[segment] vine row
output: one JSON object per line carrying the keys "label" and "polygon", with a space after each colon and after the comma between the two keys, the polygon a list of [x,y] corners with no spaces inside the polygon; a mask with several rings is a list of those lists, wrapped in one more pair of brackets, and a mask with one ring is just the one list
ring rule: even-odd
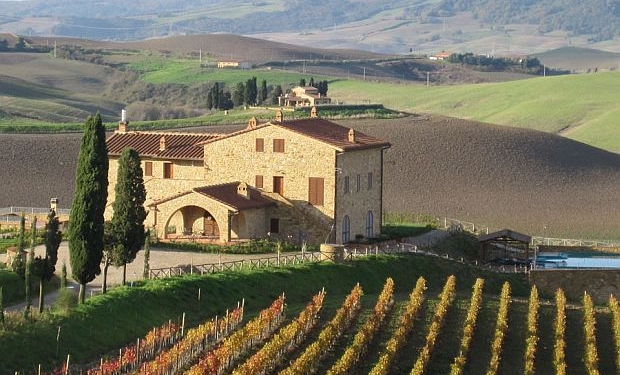
{"label": "vine row", "polygon": [[488,370],[487,371],[487,375],[493,375],[497,374],[505,335],[508,329],[508,316],[511,292],[510,284],[506,281],[502,287],[500,298],[500,302],[497,317],[494,337],[491,348],[491,357]]}
{"label": "vine row", "polygon": [[554,334],[555,338],[554,343],[554,351],[553,362],[555,369],[555,375],[566,375],[566,364],[565,360],[566,340],[565,334],[566,324],[566,298],[562,289],[557,289],[555,294],[556,306],[556,315],[554,323]]}
{"label": "vine row", "polygon": [[599,375],[598,366],[598,354],[596,344],[596,324],[594,307],[592,299],[589,294],[585,293],[583,299],[583,309],[584,331],[584,338],[585,342],[584,349],[584,364],[588,375]]}
{"label": "vine row", "polygon": [[300,313],[296,319],[281,329],[259,350],[252,356],[232,372],[233,375],[262,375],[273,369],[280,361],[286,353],[295,348],[306,339],[307,335],[316,324],[318,313],[322,307],[325,294],[324,289],[312,298],[311,302],[307,304],[304,310]]}
{"label": "vine row", "polygon": [[455,358],[454,362],[451,366],[451,375],[462,375],[466,364],[466,361],[470,346],[476,326],[478,314],[482,304],[482,295],[484,283],[484,279],[477,278],[472,291],[472,295],[466,318],[464,324],[462,337],[459,350],[459,355]]}
{"label": "vine row", "polygon": [[387,315],[390,311],[394,304],[393,297],[394,283],[392,278],[388,278],[385,283],[383,289],[378,298],[372,314],[365,322],[354,338],[352,343],[348,346],[343,354],[333,365],[328,371],[326,375],[341,375],[346,374],[358,363],[361,358],[365,356],[366,352],[376,333],[382,325]]}
{"label": "vine row", "polygon": [[405,343],[408,335],[411,331],[413,327],[415,319],[424,302],[424,292],[426,288],[426,281],[423,277],[419,277],[416,283],[414,290],[410,293],[409,300],[402,314],[398,327],[386,345],[380,356],[378,361],[371,371],[369,375],[388,375],[391,366],[397,353]]}
{"label": "vine row", "polygon": [[441,330],[447,313],[451,304],[454,299],[456,287],[456,277],[452,275],[448,277],[448,278],[440,295],[440,300],[436,308],[435,313],[427,334],[425,346],[422,349],[410,373],[412,375],[422,375],[430,359],[430,357],[435,347],[436,340]]}
{"label": "vine row", "polygon": [[361,287],[358,282],[349,294],[330,322],[321,331],[317,339],[306,348],[301,355],[296,358],[289,367],[279,373],[281,375],[298,375],[311,374],[315,373],[317,369],[317,365],[322,357],[327,354],[329,350],[342,335],[351,325],[359,313],[361,305],[360,302],[363,292]]}
{"label": "vine row", "polygon": [[527,325],[527,330],[526,347],[524,357],[524,375],[534,375],[535,365],[534,363],[538,340],[538,319],[540,303],[536,286],[534,285],[531,290],[528,308]]}

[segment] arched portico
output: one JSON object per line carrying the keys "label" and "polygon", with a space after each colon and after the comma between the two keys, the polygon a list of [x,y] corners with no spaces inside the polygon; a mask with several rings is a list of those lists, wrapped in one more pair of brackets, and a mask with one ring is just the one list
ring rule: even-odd
{"label": "arched portico", "polygon": [[197,188],[149,204],[153,219],[152,224],[159,239],[192,239],[201,238],[226,242],[236,239],[242,239],[253,238],[265,233],[265,209],[274,205],[273,202],[261,196],[260,192],[250,189],[244,184],[235,183]]}
{"label": "arched portico", "polygon": [[219,239],[221,235],[218,223],[213,214],[206,209],[195,205],[181,207],[168,218],[165,227],[166,238],[172,238],[180,236],[198,236],[213,239]]}

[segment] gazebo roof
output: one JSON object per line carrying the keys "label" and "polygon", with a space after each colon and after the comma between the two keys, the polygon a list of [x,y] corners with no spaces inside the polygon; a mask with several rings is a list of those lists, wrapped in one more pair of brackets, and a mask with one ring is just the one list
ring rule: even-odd
{"label": "gazebo roof", "polygon": [[527,244],[531,243],[531,236],[507,229],[504,229],[499,231],[479,236],[479,242],[517,242]]}

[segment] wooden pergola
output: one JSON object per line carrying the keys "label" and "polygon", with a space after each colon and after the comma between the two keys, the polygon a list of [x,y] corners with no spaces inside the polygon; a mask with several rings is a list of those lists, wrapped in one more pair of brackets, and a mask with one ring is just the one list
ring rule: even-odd
{"label": "wooden pergola", "polygon": [[504,229],[499,231],[479,236],[480,250],[480,256],[483,261],[487,261],[489,256],[489,246],[494,245],[504,249],[504,258],[508,252],[515,253],[521,253],[523,249],[525,256],[524,260],[526,264],[529,258],[529,246],[531,242],[531,236],[507,229]]}

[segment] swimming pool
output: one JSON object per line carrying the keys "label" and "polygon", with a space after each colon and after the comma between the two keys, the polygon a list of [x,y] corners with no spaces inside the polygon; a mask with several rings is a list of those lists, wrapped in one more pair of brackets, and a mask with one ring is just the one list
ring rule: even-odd
{"label": "swimming pool", "polygon": [[604,254],[588,255],[581,253],[564,253],[549,255],[541,253],[536,259],[537,268],[581,268],[614,269],[620,269],[620,255],[618,256]]}

